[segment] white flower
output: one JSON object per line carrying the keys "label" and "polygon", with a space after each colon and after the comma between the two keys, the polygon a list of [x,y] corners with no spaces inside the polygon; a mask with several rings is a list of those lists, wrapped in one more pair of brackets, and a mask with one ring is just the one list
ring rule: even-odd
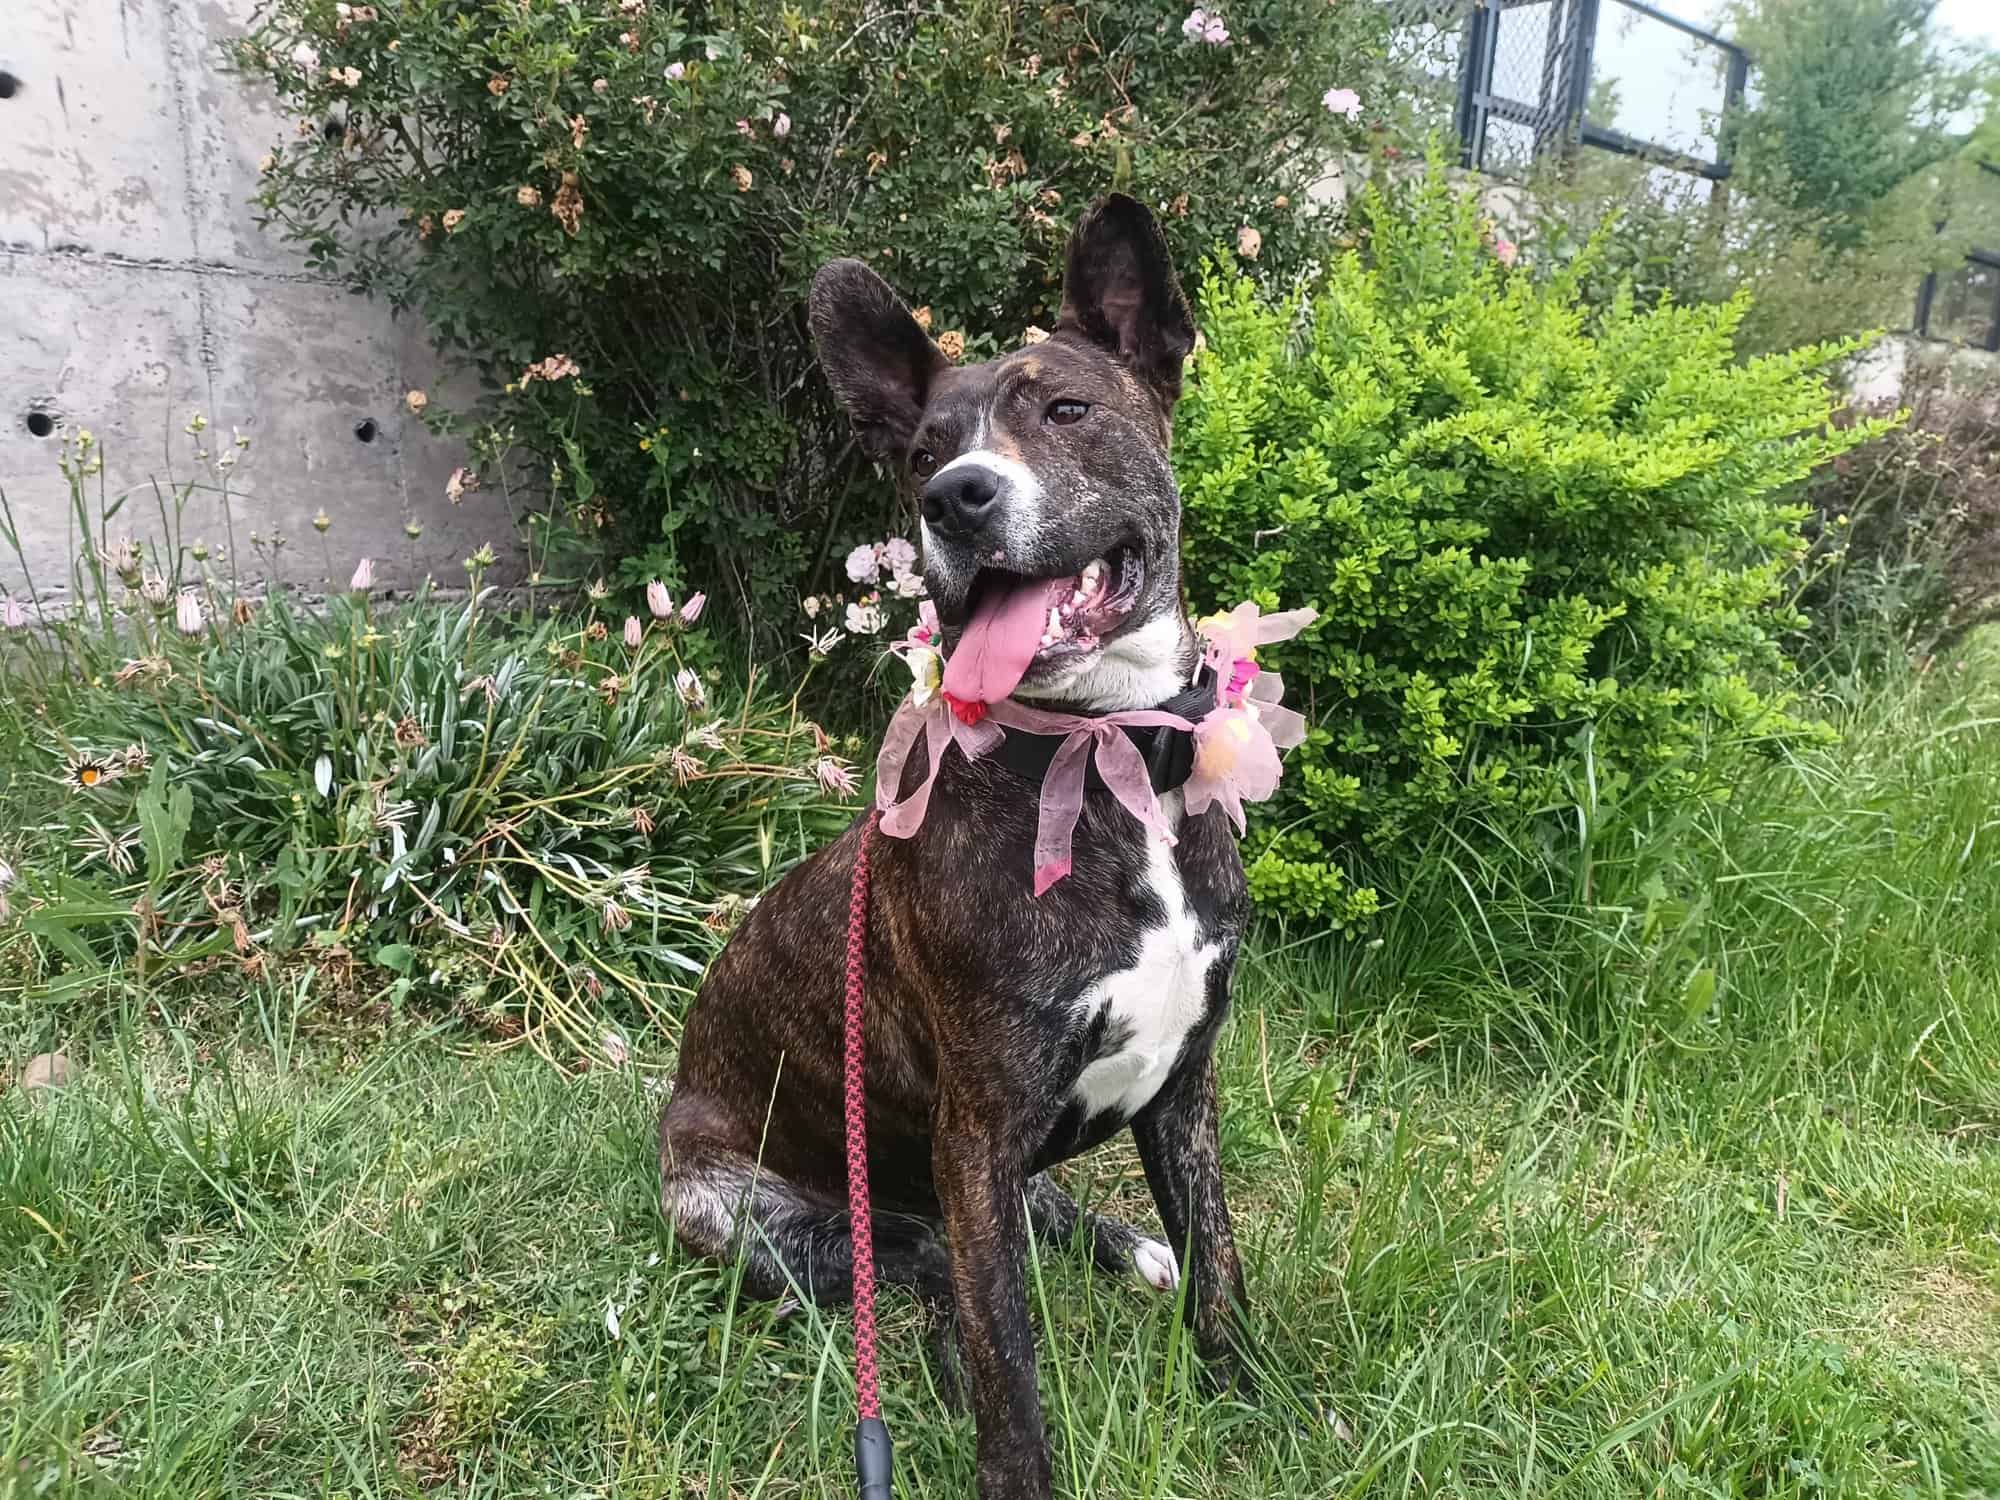
{"label": "white flower", "polygon": [[897,597],[911,599],[923,597],[926,591],[922,577],[914,572],[898,570],[891,579],[888,587]]}
{"label": "white flower", "polygon": [[1201,39],[1207,44],[1213,46],[1228,46],[1230,35],[1220,16],[1210,17]]}
{"label": "white flower", "polygon": [[668,619],[674,612],[674,605],[668,590],[660,580],[655,579],[648,584],[646,590],[646,598],[649,611],[656,619]]}
{"label": "white flower", "polygon": [[892,537],[884,544],[882,555],[884,563],[895,573],[913,571],[917,558],[917,549],[909,540],[899,537]]}
{"label": "white flower", "polygon": [[24,628],[27,622],[26,612],[20,602],[10,595],[0,602],[0,625],[9,630],[18,630]]}
{"label": "white flower", "polygon": [[668,65],[664,71],[664,75],[667,80],[677,82],[684,78],[686,71],[684,63],[677,61]]}
{"label": "white flower", "polygon": [[839,630],[829,629],[823,632],[803,634],[800,638],[807,643],[810,652],[816,656],[827,656],[845,638]]}
{"label": "white flower", "polygon": [[675,675],[674,684],[677,693],[687,707],[698,710],[706,706],[706,695],[705,688],[698,674],[691,668],[683,668]]}
{"label": "white flower", "polygon": [[1184,36],[1190,40],[1200,40],[1208,24],[1208,16],[1204,9],[1197,7],[1185,18],[1182,27]]}
{"label": "white flower", "polygon": [[920,708],[932,700],[941,684],[942,658],[938,651],[914,646],[904,652],[904,661],[912,673],[911,701]]}
{"label": "white flower", "polygon": [[303,41],[296,45],[290,55],[290,60],[297,66],[309,73],[317,72],[320,64],[320,53],[309,43]]}
{"label": "white flower", "polygon": [[845,623],[849,633],[872,635],[879,633],[886,622],[877,596],[869,595],[864,600],[847,605],[845,613]]}
{"label": "white flower", "polygon": [[350,581],[350,589],[355,592],[366,592],[373,588],[374,572],[372,560],[364,557],[359,561]]}
{"label": "white flower", "polygon": [[802,602],[802,610],[808,619],[815,619],[823,608],[824,602],[820,596],[808,596]]}
{"label": "white flower", "polygon": [[316,759],[314,765],[314,782],[316,790],[322,799],[331,794],[333,782],[333,764],[330,756],[322,752]]}
{"label": "white flower", "polygon": [[845,575],[852,581],[859,583],[873,583],[879,579],[883,549],[879,544],[861,544],[852,549],[845,559]]}
{"label": "white flower", "polygon": [[623,1067],[629,1059],[629,1047],[624,1038],[616,1031],[607,1030],[601,1039],[601,1047],[608,1061],[615,1067]]}
{"label": "white flower", "polygon": [[692,625],[698,621],[704,611],[706,603],[706,596],[704,592],[698,591],[686,599],[682,604],[679,613],[681,622],[686,625]]}
{"label": "white flower", "polygon": [[643,627],[637,616],[627,616],[623,628],[623,640],[628,649],[637,650],[643,641]]}
{"label": "white flower", "polygon": [[779,112],[773,122],[772,129],[774,137],[781,140],[787,138],[791,132],[792,124],[791,117],[787,113]]}
{"label": "white flower", "polygon": [[195,589],[183,589],[175,600],[175,620],[177,631],[186,636],[198,636],[204,628],[205,612],[201,595]]}

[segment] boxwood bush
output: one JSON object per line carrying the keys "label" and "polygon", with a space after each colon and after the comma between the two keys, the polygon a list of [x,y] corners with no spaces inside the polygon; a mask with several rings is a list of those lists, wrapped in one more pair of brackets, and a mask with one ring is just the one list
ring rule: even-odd
{"label": "boxwood bush", "polygon": [[1442,817],[1507,809],[1565,811],[1638,795],[1688,795],[1725,784],[1734,747],[1818,733],[1793,710],[1777,635],[1797,621],[1784,593],[1803,544],[1797,486],[1816,466],[1882,430],[1875,422],[1833,429],[1824,371],[1852,347],[1827,345],[1745,362],[1731,343],[1747,302],[1700,308],[1637,305],[1628,295],[1592,316],[1577,295],[1588,257],[1549,279],[1533,277],[1436,161],[1428,172],[1372,181],[1353,204],[1348,246],[1283,296],[1214,265],[1199,288],[1204,341],[1176,427],[1190,588],[1203,607],[1245,599],[1321,612],[1308,634],[1269,653],[1317,726],[1252,840],[1252,889],[1267,908],[1347,925],[1364,920],[1377,901],[1356,870],[1383,868]]}

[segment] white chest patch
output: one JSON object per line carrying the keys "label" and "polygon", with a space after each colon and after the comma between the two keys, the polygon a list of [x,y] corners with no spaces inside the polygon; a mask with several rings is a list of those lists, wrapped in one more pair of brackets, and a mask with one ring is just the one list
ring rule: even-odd
{"label": "white chest patch", "polygon": [[[1189,1031],[1201,1021],[1205,1010],[1207,976],[1220,951],[1219,945],[1201,943],[1198,921],[1189,907],[1169,849],[1157,842],[1148,842],[1148,884],[1166,912],[1164,922],[1145,932],[1134,965],[1106,976],[1085,990],[1076,1003],[1079,1015],[1087,1021],[1108,1008],[1105,1024],[1110,1049],[1085,1066],[1072,1093],[1088,1114],[1111,1110],[1129,1119],[1150,1102],[1171,1073]],[[1162,807],[1176,823],[1177,808]]]}

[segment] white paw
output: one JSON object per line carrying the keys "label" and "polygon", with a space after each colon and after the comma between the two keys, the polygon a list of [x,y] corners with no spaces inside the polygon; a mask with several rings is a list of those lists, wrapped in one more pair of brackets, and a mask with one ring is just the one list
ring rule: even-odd
{"label": "white paw", "polygon": [[1133,1251],[1134,1266],[1141,1279],[1157,1291],[1170,1292],[1178,1288],[1180,1275],[1176,1257],[1167,1245],[1151,1240],[1142,1240]]}

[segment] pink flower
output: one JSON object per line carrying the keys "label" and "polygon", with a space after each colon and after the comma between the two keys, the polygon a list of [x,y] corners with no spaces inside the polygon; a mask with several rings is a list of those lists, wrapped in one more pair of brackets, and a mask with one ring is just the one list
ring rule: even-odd
{"label": "pink flower", "polygon": [[1239,228],[1237,240],[1239,254],[1247,259],[1256,260],[1261,252],[1262,240],[1261,232],[1251,226],[1246,225]]}
{"label": "pink flower", "polygon": [[1226,614],[1216,614],[1197,621],[1196,628],[1203,650],[1203,659],[1218,681],[1218,704],[1241,690],[1237,677],[1254,667],[1257,647],[1291,639],[1318,617],[1310,608],[1264,616],[1256,604],[1247,601]]}
{"label": "pink flower", "polygon": [[359,561],[350,581],[350,590],[365,593],[372,589],[374,579],[374,572],[372,560],[365,557]]}
{"label": "pink flower", "polygon": [[740,118],[735,122],[738,133],[743,136],[750,136],[754,131],[748,118]]}
{"label": "pink flower", "polygon": [[819,759],[814,766],[814,773],[822,790],[831,797],[850,798],[855,794],[858,784],[853,771],[837,759],[827,756]]}
{"label": "pink flower", "polygon": [[779,112],[774,118],[772,129],[774,137],[781,140],[787,138],[791,132],[792,126],[791,116],[784,112]]}
{"label": "pink flower", "polygon": [[1518,256],[1518,246],[1511,240],[1501,237],[1494,241],[1494,255],[1502,265],[1510,267],[1514,265]]}
{"label": "pink flower", "polygon": [[1211,805],[1220,805],[1241,834],[1246,827],[1243,800],[1264,801],[1275,791],[1281,772],[1276,746],[1254,712],[1246,707],[1219,708],[1202,719],[1194,731],[1194,770],[1184,787],[1186,811],[1191,815],[1201,814]]}
{"label": "pink flower", "polygon": [[919,618],[917,626],[911,628],[910,638],[925,644],[934,644],[941,636],[941,626],[936,606],[933,601],[926,599],[919,605],[918,614]]}
{"label": "pink flower", "polygon": [[1202,34],[1202,39],[1207,45],[1227,47],[1231,37],[1219,15],[1210,18]]}
{"label": "pink flower", "polygon": [[677,61],[666,66],[664,75],[667,80],[677,82],[685,77],[686,69],[683,63]]}
{"label": "pink flower", "polygon": [[699,619],[705,608],[706,596],[704,592],[697,591],[684,601],[679,612],[680,621],[686,625],[693,625]]}
{"label": "pink flower", "polygon": [[670,595],[662,581],[656,579],[648,583],[646,590],[646,600],[651,615],[656,619],[667,620],[674,612],[674,605]]}
{"label": "pink flower", "polygon": [[183,635],[192,637],[200,634],[203,630],[205,613],[201,596],[195,589],[183,589],[178,594],[175,605],[175,621],[177,630]]}
{"label": "pink flower", "polygon": [[643,642],[643,627],[637,616],[628,616],[624,622],[623,633],[623,641],[628,649],[637,650]]}
{"label": "pink flower", "polygon": [[907,572],[913,570],[917,557],[917,548],[905,538],[892,537],[883,546],[882,559],[893,573]]}
{"label": "pink flower", "polygon": [[879,578],[881,569],[883,548],[877,544],[861,544],[852,549],[845,559],[845,573],[851,581],[859,583],[875,583]]}
{"label": "pink flower", "polygon": [[1183,35],[1190,41],[1201,40],[1210,21],[1204,9],[1197,7],[1185,19],[1182,26]]}
{"label": "pink flower", "polygon": [[1362,112],[1361,100],[1357,92],[1346,88],[1330,88],[1323,96],[1322,102],[1329,111],[1337,115],[1344,115],[1351,121],[1358,121]]}
{"label": "pink flower", "polygon": [[20,602],[9,595],[0,605],[0,625],[9,630],[19,630],[26,626],[26,614]]}

